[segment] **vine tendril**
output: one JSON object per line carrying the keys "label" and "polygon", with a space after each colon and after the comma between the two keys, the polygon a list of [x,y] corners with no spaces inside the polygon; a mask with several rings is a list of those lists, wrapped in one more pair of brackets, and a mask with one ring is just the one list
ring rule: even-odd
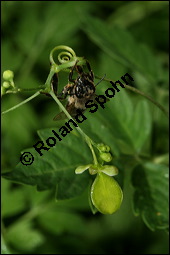
{"label": "vine tendril", "polygon": [[[85,63],[85,59],[82,57],[77,57],[75,52],[74,52],[72,48],[69,47],[64,45],[62,45],[55,47],[50,53],[50,58],[51,68],[55,74],[55,72],[57,73],[62,70],[63,71],[69,71],[68,67],[69,68],[72,67],[77,61],[78,65],[84,65]],[[56,63],[54,59],[54,52],[60,50],[64,50],[59,53],[57,58],[59,63],[59,64]]]}
{"label": "vine tendril", "polygon": [[73,49],[67,46],[62,45],[55,47],[50,53],[50,62],[53,66],[54,64],[57,65],[57,64],[54,60],[53,55],[55,51],[60,50],[66,50],[68,51],[63,51],[58,54],[58,59],[59,63],[63,64],[64,63],[73,59],[76,58],[76,54],[73,50]]}

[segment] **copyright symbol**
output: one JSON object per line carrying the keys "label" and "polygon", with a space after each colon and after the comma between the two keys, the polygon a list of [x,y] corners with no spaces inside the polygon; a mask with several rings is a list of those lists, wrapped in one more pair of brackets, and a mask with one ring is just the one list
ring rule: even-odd
{"label": "copyright symbol", "polygon": [[29,152],[25,152],[21,155],[20,160],[23,165],[31,165],[33,163],[34,159],[33,155]]}

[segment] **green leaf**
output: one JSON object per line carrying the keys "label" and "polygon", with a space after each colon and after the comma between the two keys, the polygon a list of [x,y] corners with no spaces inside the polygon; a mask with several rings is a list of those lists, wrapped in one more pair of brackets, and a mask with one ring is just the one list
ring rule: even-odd
{"label": "green leaf", "polygon": [[[34,156],[34,162],[30,165],[24,165],[20,162],[13,171],[4,174],[3,176],[7,179],[21,183],[26,184],[32,185],[36,185],[39,191],[53,188],[57,188],[56,199],[64,199],[73,197],[79,195],[86,188],[89,181],[89,174],[85,173],[81,175],[76,175],[75,170],[78,165],[86,164],[92,161],[90,151],[88,147],[81,137],[77,135],[73,135],[72,133],[64,137],[62,141],[59,142],[56,137],[57,142],[55,146],[47,151],[42,150],[43,155],[41,156],[33,148],[25,150],[28,151]],[[48,137],[55,137],[51,129],[40,130],[39,133],[40,137],[45,141]],[[54,128],[52,129],[59,134],[59,131]]]}
{"label": "green leaf", "polygon": [[149,137],[151,133],[152,122],[152,118],[148,103],[146,100],[143,100],[139,101],[135,109],[134,115],[132,120],[130,124],[129,122],[129,130],[131,129],[134,139],[133,138],[135,148],[137,153],[138,153],[141,151],[142,147]]}
{"label": "green leaf", "polygon": [[151,230],[162,229],[166,230],[169,224],[168,221],[168,195],[169,197],[168,188],[168,182],[169,178],[168,167],[164,165],[160,164],[160,165],[148,162],[138,166],[134,169],[132,177],[132,183],[135,188],[134,199],[134,211],[136,215],[140,215],[145,223]]}
{"label": "green leaf", "polygon": [[133,71],[135,69],[144,75],[151,83],[155,82],[158,78],[159,68],[158,62],[148,47],[135,41],[131,35],[128,31],[119,27],[114,27],[116,26],[111,27],[105,22],[93,17],[87,15],[85,18],[82,18],[84,24],[82,28],[88,35],[98,46],[115,60],[129,68],[130,66]]}
{"label": "green leaf", "polygon": [[[122,88],[120,88],[120,91],[115,93],[115,97],[111,98],[109,102],[105,103],[105,109],[101,109],[99,105],[97,112],[93,113],[88,112],[88,108],[84,115],[88,118],[82,125],[87,132],[89,136],[94,137],[95,141],[103,142],[111,147],[111,151],[114,155],[118,156],[122,153],[129,155],[140,154],[144,146],[149,140],[151,133],[152,123],[152,119],[150,110],[148,102],[146,100],[142,100],[138,102],[137,106],[133,105],[127,92]],[[105,95],[104,92],[99,95]],[[111,86],[106,87],[110,88]]]}
{"label": "green leaf", "polygon": [[[63,178],[61,180],[57,188],[56,197],[57,200],[60,200],[72,198],[76,196],[79,196],[86,188],[89,182],[90,177],[87,171],[83,174],[78,176],[75,174],[75,171],[71,172],[70,170],[71,173],[69,173],[65,174]],[[80,177],[81,176],[83,177]]]}
{"label": "green leaf", "polygon": [[[84,124],[87,130],[87,133],[92,137],[97,135],[99,139],[95,141],[104,143],[110,146],[112,153],[117,156],[121,153],[129,154],[133,155],[135,152],[134,143],[133,139],[134,139],[131,129],[130,125],[133,115],[133,106],[131,101],[129,97],[122,87],[119,92],[116,92],[114,97],[110,99],[110,101],[105,104],[105,109],[101,109],[99,105],[97,112],[93,113],[88,113],[90,114],[85,113],[85,117],[86,115],[88,119]],[[111,88],[111,84],[107,87]],[[105,95],[103,93],[99,95]]]}
{"label": "green leaf", "polygon": [[6,237],[6,240],[18,250],[18,249],[20,250],[29,251],[35,248],[40,245],[44,242],[44,238],[42,234],[38,231],[34,229],[31,222],[24,220],[22,220],[17,223],[14,224],[8,228],[7,229],[5,237]]}

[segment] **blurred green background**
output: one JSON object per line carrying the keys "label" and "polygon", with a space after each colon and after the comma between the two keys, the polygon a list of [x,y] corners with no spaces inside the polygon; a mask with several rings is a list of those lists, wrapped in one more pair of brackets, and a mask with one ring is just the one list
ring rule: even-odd
{"label": "blurred green background", "polygon": [[[77,1],[2,1],[2,43],[1,47],[2,53],[2,72],[7,69],[13,70],[15,74],[14,82],[17,86],[23,88],[34,88],[45,83],[49,70],[49,54],[52,48],[60,44],[72,47],[78,56],[83,56],[88,59],[95,74],[101,76],[105,74],[111,79],[117,80],[128,71],[135,80],[135,86],[144,92],[149,94],[167,109],[168,102],[168,1]],[[88,204],[86,191],[82,196],[72,200],[55,203],[52,191],[44,192],[37,192],[35,188],[11,183],[6,180],[2,179],[2,221],[3,227],[2,231],[5,242],[12,253],[35,254],[64,254],[68,253],[81,254],[168,254],[168,238],[166,233],[162,231],[152,232],[145,226],[140,217],[134,217],[131,204],[132,189],[127,175],[124,186],[124,200],[121,210],[110,216],[98,214],[92,215]],[[53,118],[59,111],[54,101],[42,95],[20,108],[2,116],[2,171],[12,170],[18,162],[21,150],[31,147],[38,139],[37,130],[54,126]],[[160,67],[155,80],[144,77],[135,68],[135,62],[127,65],[118,57],[112,57],[112,52],[108,52],[109,45],[103,45],[93,33],[90,27],[90,20],[100,19],[106,27],[118,32],[118,36],[114,35],[117,40],[117,47],[120,46],[120,51],[129,47],[132,38],[135,42],[134,50],[130,54],[135,56],[137,62],[139,57],[134,52],[140,51],[139,44],[146,46],[148,50],[148,59],[144,59],[144,63],[150,61],[150,66],[155,73],[155,63],[149,53],[153,55]],[[152,149],[153,155],[166,154],[168,145],[167,132],[167,120],[159,109],[150,104],[153,116]],[[6,110],[30,96],[33,92],[27,92],[20,94],[10,94],[2,97],[2,110]],[[127,92],[134,103],[141,97],[129,92]],[[62,87],[66,84],[65,77],[60,76],[60,86]],[[101,26],[101,38],[105,41],[103,28]],[[121,37],[120,33],[127,33],[128,38]],[[99,85],[98,91],[104,91],[104,87]]]}

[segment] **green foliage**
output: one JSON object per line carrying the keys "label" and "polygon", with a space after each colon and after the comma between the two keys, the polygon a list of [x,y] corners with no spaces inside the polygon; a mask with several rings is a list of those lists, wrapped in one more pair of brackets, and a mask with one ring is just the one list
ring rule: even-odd
{"label": "green foliage", "polygon": [[[91,214],[88,200],[89,192],[96,175],[91,176],[87,170],[81,174],[75,174],[75,168],[84,165],[91,165],[93,161],[92,155],[87,145],[81,136],[77,132],[72,131],[48,151],[42,150],[43,156],[39,155],[32,146],[41,139],[45,144],[46,138],[53,136],[52,129],[59,133],[59,128],[64,125],[64,121],[54,123],[52,119],[60,110],[52,98],[41,95],[19,108],[2,116],[2,185],[2,254],[43,254],[90,253],[108,254],[113,253],[166,254],[168,250],[168,238],[166,234],[168,230],[168,164],[167,160],[168,144],[168,126],[166,117],[157,107],[138,95],[124,88],[119,87],[120,91],[105,104],[105,110],[99,106],[96,113],[85,112],[86,119],[80,126],[85,133],[97,143],[102,143],[110,147],[112,161],[107,164],[116,166],[119,172],[114,178],[123,190],[124,198],[120,209],[112,215]],[[129,73],[135,81],[129,84],[148,94],[167,109],[168,105],[168,22],[167,1],[148,1],[144,2],[130,1],[87,1],[79,2],[49,1],[45,3],[41,1],[2,1],[2,72],[11,69],[14,73],[14,84],[20,88],[34,88],[45,83],[49,70],[49,52],[56,46],[61,44],[71,46],[78,56],[88,58],[95,75],[102,77],[105,73],[107,78],[115,81],[120,80],[125,73]],[[2,96],[2,109],[5,110],[21,102],[35,92],[22,93]],[[20,163],[20,151],[31,152],[35,158],[32,165],[25,166]],[[68,81],[68,73],[59,73],[59,93]],[[105,90],[112,85],[103,81],[97,87],[97,95],[104,95]],[[94,152],[99,155],[96,147]],[[96,212],[92,205],[92,211]]]}
{"label": "green foliage", "polygon": [[167,166],[159,164],[154,164],[147,161],[144,165],[138,166],[134,169],[132,177],[133,184],[135,188],[134,199],[134,210],[136,215],[142,214],[141,215],[147,226],[152,230],[159,229],[168,229],[169,225],[168,210],[168,186],[169,170]]}
{"label": "green foliage", "polygon": [[[80,136],[73,135],[69,135],[61,142],[57,142],[56,146],[52,148],[48,151],[42,150],[43,155],[41,157],[35,149],[30,149],[26,150],[34,155],[34,160],[33,164],[23,166],[23,164],[19,163],[16,168],[16,171],[9,172],[4,174],[4,177],[11,180],[22,183],[32,185],[36,185],[39,191],[50,189],[56,187],[57,191],[56,196],[57,199],[68,199],[80,194],[86,187],[88,183],[89,177],[87,174],[81,175],[75,175],[74,171],[78,165],[90,162],[90,153],[87,146]],[[53,134],[50,129],[39,131],[39,135],[42,139],[44,141]],[[80,145],[82,148],[82,153],[80,153]],[[74,154],[70,153],[74,150]],[[58,130],[54,129],[56,132]]]}

